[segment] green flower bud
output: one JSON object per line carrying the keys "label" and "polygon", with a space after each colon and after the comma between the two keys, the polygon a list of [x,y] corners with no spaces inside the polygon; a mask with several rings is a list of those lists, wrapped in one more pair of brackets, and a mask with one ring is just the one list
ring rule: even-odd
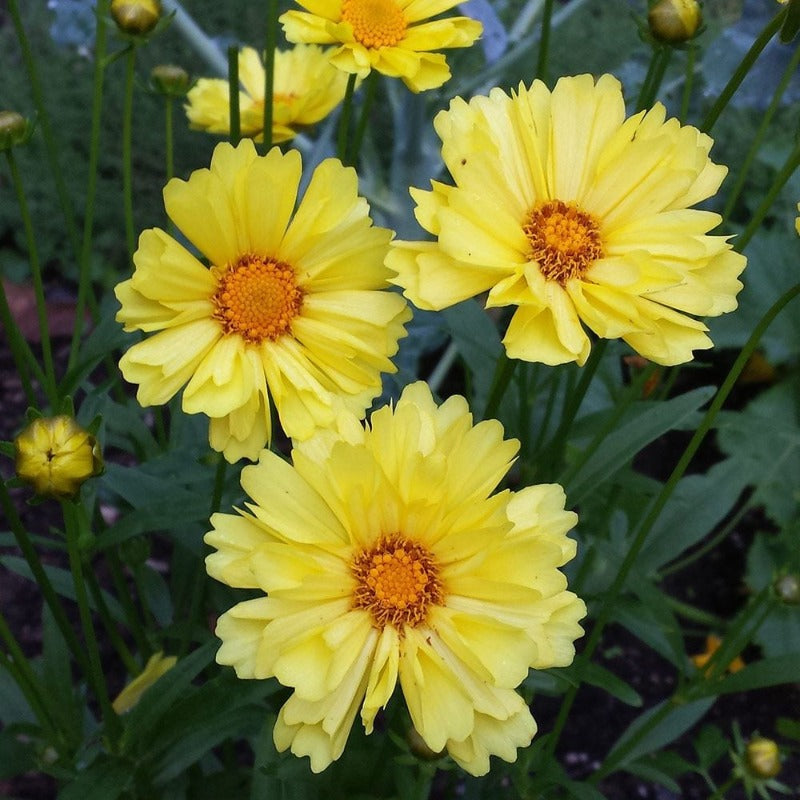
{"label": "green flower bud", "polygon": [[702,20],[700,8],[697,0],[659,0],[650,10],[648,14],[648,21],[651,33],[659,41],[670,43],[680,43],[692,39],[697,32]]}
{"label": "green flower bud", "polygon": [[130,35],[143,35],[148,33],[154,28],[162,14],[161,0],[112,0],[111,7],[111,15],[121,30]]}
{"label": "green flower bud", "polygon": [[406,741],[409,746],[410,751],[419,759],[425,761],[433,761],[442,757],[445,751],[438,752],[434,751],[430,748],[416,729],[413,726],[408,728],[406,735]]}
{"label": "green flower bud", "polygon": [[745,754],[747,767],[754,777],[764,779],[775,777],[780,771],[781,765],[778,745],[772,740],[760,737],[756,737],[747,744]]}
{"label": "green flower bud", "polygon": [[800,576],[793,574],[787,574],[778,578],[774,583],[774,589],[779,599],[784,603],[790,605],[800,605]]}
{"label": "green flower bud", "polygon": [[75,495],[84,481],[102,471],[103,463],[99,446],[95,438],[80,426],[72,417],[58,416],[50,418],[37,418],[26,427],[15,440],[15,462],[17,477],[30,484],[39,495],[66,498]]}
{"label": "green flower bud", "polygon": [[174,65],[158,65],[153,68],[151,72],[151,81],[156,90],[162,94],[171,97],[182,97],[187,93],[190,83],[190,78],[188,73],[181,67]]}
{"label": "green flower bud", "polygon": [[28,122],[22,115],[14,111],[4,110],[0,112],[0,152],[9,149],[23,142],[26,138],[28,131]]}

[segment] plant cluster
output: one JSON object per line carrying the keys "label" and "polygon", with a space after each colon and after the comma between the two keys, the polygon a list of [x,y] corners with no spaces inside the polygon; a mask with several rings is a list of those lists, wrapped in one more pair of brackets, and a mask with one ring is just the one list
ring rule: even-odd
{"label": "plant cluster", "polygon": [[[53,112],[52,60],[33,44],[44,18],[10,0],[4,40],[14,45],[15,89],[0,84],[0,191],[12,201],[0,215],[1,319],[23,409],[8,409],[0,567],[32,585],[41,601],[41,648],[21,638],[10,600],[0,617],[0,781],[38,772],[61,800],[153,800],[157,798],[617,798],[624,774],[677,796],[768,798],[799,791],[800,717],[788,704],[756,729],[737,719],[704,720],[723,699],[778,688],[797,698],[800,657],[800,337],[797,326],[800,140],[796,105],[800,1],[750,0],[740,20],[691,0],[610,3],[494,0],[306,0],[241,4],[240,33],[224,42],[219,12],[168,0],[104,0],[55,4],[56,13],[90,21],[78,52],[91,100],[68,116]],[[707,569],[736,537],[744,556],[723,615],[694,600]],[[609,657],[620,641],[656,660],[669,688],[660,693]],[[582,769],[565,758],[564,739],[612,730],[610,744]],[[75,291],[69,330],[53,331],[51,289]],[[14,309],[11,277],[30,288],[33,326]],[[600,696],[593,731],[578,727],[580,704]],[[747,42],[725,62],[731,32]],[[76,43],[62,25],[52,38]],[[119,166],[103,172],[112,146]]]}

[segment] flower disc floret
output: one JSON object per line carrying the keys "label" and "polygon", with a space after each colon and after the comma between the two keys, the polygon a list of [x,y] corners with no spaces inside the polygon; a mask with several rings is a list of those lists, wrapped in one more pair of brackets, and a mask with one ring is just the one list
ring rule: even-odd
{"label": "flower disc floret", "polygon": [[248,341],[257,344],[267,340],[274,340],[290,331],[292,322],[299,312],[302,304],[302,292],[296,284],[294,271],[290,265],[252,255],[247,255],[221,273],[218,286],[211,300],[215,307],[214,318],[220,320],[226,334],[238,334]]}
{"label": "flower disc floret", "polygon": [[392,625],[402,631],[405,625],[415,627],[426,620],[430,606],[442,602],[442,589],[434,556],[425,547],[398,536],[389,536],[355,556],[351,567],[357,586],[353,598],[354,608],[362,608],[369,611],[376,627],[382,629],[387,625]]}
{"label": "flower disc floret", "polygon": [[280,712],[273,732],[276,748],[311,757],[311,769],[318,773],[341,755],[358,710],[367,734],[399,685],[413,725],[431,754],[445,750],[471,774],[485,774],[492,754],[513,762],[518,748],[529,744],[537,728],[524,699],[515,691],[530,669],[570,664],[586,606],[568,590],[560,568],[575,555],[575,544],[566,535],[576,521],[559,486],[543,485],[496,493],[516,454],[518,442],[504,439],[502,426],[492,419],[474,424],[464,397],[452,397],[437,407],[426,383],[407,386],[395,406],[378,409],[364,428],[352,416],[340,415],[336,425],[293,447],[291,464],[269,450],[242,472],[242,487],[252,499],[244,513],[214,515],[206,540],[216,551],[205,561],[210,575],[232,586],[257,590],[261,595],[238,604],[220,617],[216,632],[222,642],[216,660],[234,667],[239,678],[275,678],[294,691]]}
{"label": "flower disc floret", "polygon": [[397,45],[405,35],[406,23],[403,13],[394,0],[343,0],[341,8],[342,19],[351,25],[355,40],[366,47],[371,48],[389,47]]}
{"label": "flower disc floret", "polygon": [[590,215],[582,211],[574,204],[556,200],[539,204],[532,210],[522,228],[531,245],[530,260],[538,263],[542,275],[548,280],[553,280],[564,286],[570,279],[583,277],[591,265],[603,256],[598,223]]}

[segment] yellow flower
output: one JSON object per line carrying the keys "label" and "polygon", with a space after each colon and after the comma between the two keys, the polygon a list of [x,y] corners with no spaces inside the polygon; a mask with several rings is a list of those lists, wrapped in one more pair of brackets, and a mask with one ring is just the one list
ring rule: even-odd
{"label": "yellow flower", "polygon": [[725,237],[705,235],[721,221],[719,215],[689,207],[714,194],[727,171],[707,158],[712,142],[708,136],[667,116],[661,103],[626,120],[621,86],[613,76],[561,78],[552,93],[540,80],[510,96],[498,88],[467,103],[458,97],[434,119],[445,162],[456,186],[433,182],[433,191],[412,190],[420,225],[438,238],[438,242],[396,242],[387,262],[409,299],[422,309],[441,309],[488,290],[487,306],[518,306],[503,339],[509,357],[550,364],[586,361],[591,346],[584,325],[603,338],[622,338],[645,358],[666,366],[691,360],[693,350],[713,346],[702,322],[690,316],[717,315],[735,308],[745,258],[732,251]]}
{"label": "yellow flower", "polygon": [[126,329],[156,334],[131,347],[119,363],[125,379],[140,385],[136,396],[142,405],[164,404],[187,383],[182,400],[183,411],[210,416],[210,444],[232,462],[242,457],[254,459],[271,437],[269,395],[287,435],[307,439],[316,427],[330,424],[342,406],[360,416],[381,390],[381,372],[396,371],[391,361],[411,313],[400,295],[385,289],[388,272],[383,265],[392,231],[372,226],[367,202],[358,196],[356,171],[331,158],[317,166],[295,212],[302,160],[296,150],[283,154],[276,148],[259,158],[250,139],[235,148],[224,142],[215,148],[210,169],[196,170],[187,181],[172,179],[163,192],[168,216],[210,263],[209,269],[165,231],[150,228],[140,235],[133,276],[115,289],[121,308],[116,317]]}
{"label": "yellow flower", "polygon": [[[692,662],[698,670],[702,670],[722,644],[722,640],[717,636],[712,634],[706,637],[706,647],[704,653],[695,654],[690,657]],[[740,656],[736,656],[725,668],[725,670],[734,673],[739,671],[747,665]]]}
{"label": "yellow flower", "polygon": [[141,673],[124,688],[112,703],[112,707],[118,715],[128,711],[138,703],[145,691],[174,666],[177,661],[177,656],[165,657],[163,652],[159,651],[151,656]]}
{"label": "yellow flower", "polygon": [[[295,136],[299,128],[317,123],[329,114],[343,99],[347,81],[346,76],[330,64],[329,52],[312,45],[299,45],[288,51],[276,50],[274,68],[272,141],[276,143],[289,140]],[[192,127],[219,134],[228,134],[230,130],[230,98],[228,81],[219,79],[200,79],[188,93],[186,109],[187,116]],[[239,96],[241,134],[263,142],[265,70],[256,49],[246,47],[239,52],[239,78],[244,89]]]}
{"label": "yellow flower", "polygon": [[84,481],[102,471],[103,463],[99,446],[95,438],[85,430],[71,417],[62,415],[50,418],[36,418],[15,438],[16,472],[19,478],[32,485],[38,495],[64,498],[74,496]]}
{"label": "yellow flower", "polygon": [[488,771],[490,754],[513,762],[518,747],[528,745],[537,728],[523,699],[514,691],[530,669],[569,665],[586,607],[567,587],[559,568],[574,556],[576,544],[565,536],[576,522],[576,514],[564,510],[565,495],[559,485],[541,485],[493,494],[517,453],[518,441],[503,439],[503,428],[495,419],[473,425],[465,399],[456,395],[437,408],[426,383],[407,386],[396,406],[375,411],[366,430],[343,414],[337,425],[294,447],[291,466],[271,451],[264,451],[258,464],[242,470],[242,486],[253,501],[240,515],[214,514],[206,542],[218,550],[206,560],[209,575],[232,586],[260,590],[268,595],[240,603],[220,618],[216,633],[223,640],[216,661],[233,666],[240,678],[275,678],[294,691],[280,713],[273,733],[277,749],[310,756],[312,771],[319,772],[340,756],[358,710],[367,733],[399,683],[414,726],[431,752],[446,751],[475,776]]}
{"label": "yellow flower", "polygon": [[[798,235],[800,235],[800,216],[798,216],[795,221],[795,225]],[[798,212],[800,212],[800,203],[798,203],[797,206]]]}
{"label": "yellow flower", "polygon": [[482,35],[482,25],[477,21],[463,16],[429,19],[454,7],[459,0],[329,0],[298,0],[298,4],[308,11],[288,11],[279,18],[288,41],[340,45],[331,56],[331,62],[342,71],[364,77],[373,69],[387,76],[400,78],[414,92],[436,88],[449,79],[450,71],[444,55],[433,51],[448,48],[468,47]]}

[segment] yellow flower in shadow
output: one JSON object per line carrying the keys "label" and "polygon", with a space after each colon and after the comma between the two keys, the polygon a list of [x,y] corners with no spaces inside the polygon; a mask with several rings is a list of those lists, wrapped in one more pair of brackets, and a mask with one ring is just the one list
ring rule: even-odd
{"label": "yellow flower in shadow", "polygon": [[[709,634],[706,639],[706,646],[704,652],[690,656],[691,660],[698,669],[706,672],[705,668],[714,653],[718,650],[722,643],[722,640],[714,634]],[[731,673],[735,673],[743,669],[746,665],[741,656],[737,656],[726,666],[725,670]]]}

